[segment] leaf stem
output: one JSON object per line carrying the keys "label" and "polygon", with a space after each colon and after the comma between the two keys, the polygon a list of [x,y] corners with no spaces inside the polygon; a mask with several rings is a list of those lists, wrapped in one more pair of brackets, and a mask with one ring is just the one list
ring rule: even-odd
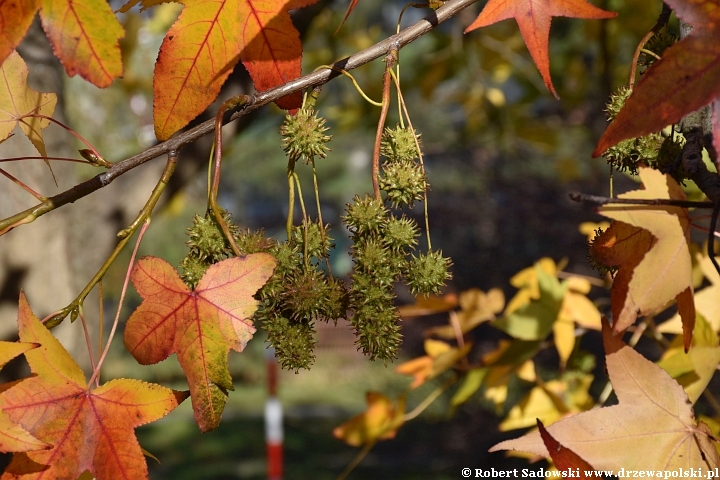
{"label": "leaf stem", "polygon": [[661,12],[655,24],[638,43],[631,62],[631,67],[628,85],[628,89],[633,89],[636,76],[636,70],[639,57],[650,38],[668,23],[672,10],[667,5],[663,3]]}
{"label": "leaf stem", "polygon": [[113,338],[119,323],[119,319],[134,263],[141,241],[149,225],[151,220],[150,216],[147,216],[144,221],[139,233],[128,267],[121,294],[116,314],[109,336],[102,354],[98,361],[98,363],[93,372],[93,374],[88,382],[88,387],[87,391],[89,391],[94,380],[99,386],[99,376],[101,367],[106,357]]}
{"label": "leaf stem", "polygon": [[376,134],[372,160],[372,177],[373,191],[376,199],[382,201],[379,185],[380,163],[380,155],[382,136],[389,108],[390,100],[390,81],[392,69],[397,59],[397,47],[392,47],[385,58],[386,65],[385,72],[383,76],[383,82],[382,107],[380,117],[378,123]]}
{"label": "leaf stem", "polygon": [[47,198],[36,192],[31,188],[27,185],[0,167],[0,173],[7,178],[30,194],[37,199],[41,201],[47,200]]}
{"label": "leaf stem", "polygon": [[177,152],[169,152],[166,166],[159,180],[149,198],[144,206],[130,226],[120,231],[117,236],[121,238],[113,251],[103,264],[95,275],[72,303],[48,320],[47,328],[52,328],[60,324],[69,313],[79,307],[93,288],[104,276],[110,266],[115,260],[142,222],[149,218],[155,206],[174,171],[177,161]]}

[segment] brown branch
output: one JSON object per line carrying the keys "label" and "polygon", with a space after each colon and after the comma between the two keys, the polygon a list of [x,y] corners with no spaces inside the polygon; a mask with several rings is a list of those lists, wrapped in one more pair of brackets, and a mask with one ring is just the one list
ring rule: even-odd
{"label": "brown branch", "polygon": [[571,200],[578,202],[588,203],[600,206],[608,204],[646,205],[657,206],[673,206],[685,208],[713,208],[714,203],[705,201],[691,201],[668,199],[638,199],[616,198],[584,194],[576,192],[571,192],[569,196]]}
{"label": "brown branch", "polygon": [[[184,146],[213,131],[215,120],[211,119],[193,128],[127,159],[116,163],[109,170],[54,196],[39,204],[0,221],[0,235],[23,223],[29,223],[48,212],[84,197],[106,186],[121,175],[146,162],[172,151],[178,151]],[[343,70],[350,71],[385,55],[393,48],[399,49],[415,40],[477,1],[478,0],[449,0],[440,8],[401,32],[351,56],[337,62],[333,66]],[[224,124],[233,121],[248,113],[289,94],[326,83],[339,75],[335,70],[323,69],[301,77],[266,91],[250,95],[251,102],[225,119]]]}

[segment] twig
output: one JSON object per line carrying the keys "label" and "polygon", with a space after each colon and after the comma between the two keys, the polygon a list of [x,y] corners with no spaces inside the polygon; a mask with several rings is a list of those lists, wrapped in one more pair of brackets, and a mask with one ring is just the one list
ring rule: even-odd
{"label": "twig", "polygon": [[599,206],[609,204],[647,205],[656,206],[673,206],[685,208],[713,208],[715,203],[707,201],[691,201],[668,199],[637,199],[615,198],[584,194],[577,192],[570,192],[569,197],[572,201],[594,204]]}
{"label": "twig", "polygon": [[119,319],[127,288],[129,282],[132,269],[139,246],[146,230],[150,222],[150,218],[148,215],[144,221],[143,225],[138,236],[135,247],[132,253],[120,297],[116,314],[109,336],[108,340],[105,345],[105,348],[98,362],[88,383],[88,392],[90,389],[93,381],[98,381],[101,367],[106,357],[114,335],[119,323]]}
{"label": "twig", "polygon": [[161,177],[148,200],[136,218],[129,227],[119,232],[118,236],[122,238],[113,251],[103,264],[95,275],[75,299],[72,303],[47,320],[46,325],[48,328],[52,328],[60,324],[69,313],[79,307],[95,285],[103,278],[108,269],[128,242],[141,223],[145,221],[151,214],[164,189],[173,173],[177,162],[177,156],[176,152],[171,152],[168,156],[167,163]]}
{"label": "twig", "polygon": [[[54,196],[39,204],[0,221],[0,235],[23,223],[29,223],[41,216],[55,209],[84,197],[106,186],[121,175],[146,162],[172,151],[178,151],[184,146],[213,131],[215,120],[211,119],[193,128],[127,159],[116,163],[109,170]],[[401,32],[334,64],[337,68],[348,71],[355,69],[387,54],[392,47],[399,49],[417,39],[469,6],[478,0],[449,0],[440,8]],[[301,77],[274,88],[252,95],[252,104],[245,106],[242,110],[234,112],[224,123],[233,121],[263,106],[289,94],[326,83],[339,75],[332,70],[325,69]]]}
{"label": "twig", "polygon": [[392,69],[397,60],[397,47],[392,47],[385,58],[386,65],[383,80],[382,106],[377,128],[372,160],[372,182],[374,194],[376,199],[382,201],[379,185],[380,163],[380,156],[382,136],[389,108],[390,100],[390,82]]}
{"label": "twig", "polygon": [[635,81],[636,73],[636,69],[640,54],[643,52],[645,46],[652,36],[656,33],[668,23],[672,10],[667,5],[663,3],[661,12],[655,24],[651,29],[641,40],[636,47],[631,64],[630,76],[628,86],[631,90],[633,88]]}

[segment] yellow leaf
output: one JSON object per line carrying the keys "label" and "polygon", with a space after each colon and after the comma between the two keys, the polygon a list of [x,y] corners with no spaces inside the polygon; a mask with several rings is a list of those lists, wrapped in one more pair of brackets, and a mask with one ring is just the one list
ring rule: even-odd
{"label": "yellow leaf", "polygon": [[[610,327],[604,322],[603,329],[607,370],[618,399],[618,405],[590,410],[564,419],[548,427],[548,431],[564,446],[571,449],[599,470],[610,470],[616,473],[622,468],[629,470],[672,470],[694,468],[710,470],[719,466],[720,460],[708,427],[701,423],[696,423],[688,398],[681,386],[662,369],[644,357],[613,335]],[[489,450],[519,450],[545,456],[549,455],[538,432],[532,432],[520,438],[502,442]]]}
{"label": "yellow leaf", "polygon": [[[502,311],[505,301],[504,294],[501,289],[494,288],[485,293],[478,289],[474,288],[461,293],[459,299],[459,303],[461,310],[455,314],[460,330],[463,335],[472,330],[481,323],[494,319],[496,314]],[[427,331],[427,335],[431,335],[449,339],[457,336],[456,328],[451,324],[449,325],[431,328]]]}
{"label": "yellow leaf", "polygon": [[668,372],[685,390],[691,402],[695,403],[707,386],[716,370],[717,365],[720,361],[720,347],[718,347],[718,338],[713,328],[699,313],[696,318],[695,330],[691,349],[685,354],[682,335],[677,336],[658,362],[658,365]]}
{"label": "yellow leaf", "polygon": [[411,360],[400,365],[395,369],[396,373],[413,376],[414,380],[409,388],[413,389],[416,388],[424,383],[428,380],[436,377],[445,371],[455,366],[459,360],[466,357],[473,345],[469,343],[460,348],[455,348],[444,342],[429,339],[425,341],[425,348],[428,355]]}
{"label": "yellow leaf", "polygon": [[0,141],[7,139],[11,134],[15,126],[19,124],[24,133],[43,157],[47,156],[41,130],[49,125],[49,120],[26,115],[33,114],[52,116],[56,104],[57,98],[54,93],[41,93],[28,88],[27,83],[28,69],[24,61],[17,52],[12,52],[0,67]]}
{"label": "yellow leaf", "polygon": [[[625,224],[642,229],[653,236],[648,250],[637,249],[627,256],[625,264],[620,264],[620,270],[615,278],[611,292],[614,323],[613,327],[616,332],[622,331],[634,323],[638,316],[653,313],[687,290],[692,291],[692,264],[689,247],[689,234],[690,222],[687,209],[673,206],[647,206],[610,205],[601,207],[600,213]],[[644,188],[619,195],[624,199],[670,199],[683,200],[687,197],[674,179],[651,168],[640,168],[639,173]],[[614,228],[614,223],[602,238]],[[609,266],[613,263],[602,262]]]}
{"label": "yellow leaf", "polygon": [[400,397],[395,403],[387,397],[377,392],[368,392],[366,398],[368,407],[366,411],[332,430],[334,436],[353,446],[361,446],[381,440],[394,438],[398,429],[404,423],[405,403],[405,397]]}

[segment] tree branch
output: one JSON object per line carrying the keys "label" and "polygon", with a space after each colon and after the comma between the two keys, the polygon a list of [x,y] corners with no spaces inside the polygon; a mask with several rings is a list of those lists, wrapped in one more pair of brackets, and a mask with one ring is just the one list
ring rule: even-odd
{"label": "tree branch", "polygon": [[[30,222],[55,209],[84,197],[106,186],[121,175],[146,162],[172,151],[178,151],[184,146],[213,131],[215,120],[211,119],[193,128],[127,159],[116,163],[109,170],[94,177],[17,214],[0,221],[0,236],[18,226]],[[415,40],[477,1],[478,0],[449,0],[441,7],[413,25],[360,52],[336,62],[333,66],[346,71],[352,70],[388,54],[391,49],[399,49]],[[248,96],[248,103],[224,120],[224,124],[235,120],[263,106],[289,94],[326,83],[341,74],[333,70],[323,69],[301,77],[269,90]]]}

